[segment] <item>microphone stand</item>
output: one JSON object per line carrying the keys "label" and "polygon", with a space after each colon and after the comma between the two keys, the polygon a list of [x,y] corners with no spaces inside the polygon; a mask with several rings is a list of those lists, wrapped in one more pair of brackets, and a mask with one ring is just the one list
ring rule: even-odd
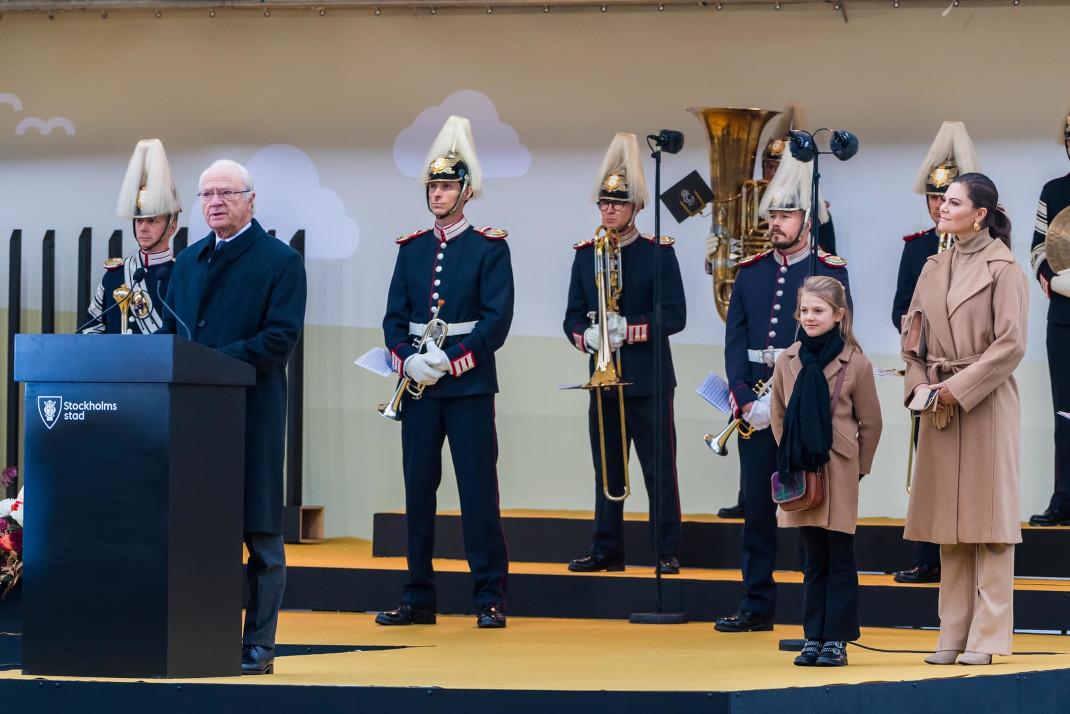
{"label": "microphone stand", "polygon": [[662,278],[662,256],[660,223],[661,211],[661,165],[662,149],[661,145],[648,139],[655,165],[655,235],[653,301],[654,305],[652,331],[654,343],[654,357],[653,364],[655,391],[653,406],[654,449],[655,453],[653,507],[650,515],[654,532],[655,596],[655,608],[653,612],[639,612],[630,614],[629,622],[633,624],[682,624],[688,622],[687,612],[664,612],[662,605],[662,579],[660,569],[660,552],[661,538],[660,527],[662,464],[662,446],[664,441],[662,372],[663,356],[661,306]]}

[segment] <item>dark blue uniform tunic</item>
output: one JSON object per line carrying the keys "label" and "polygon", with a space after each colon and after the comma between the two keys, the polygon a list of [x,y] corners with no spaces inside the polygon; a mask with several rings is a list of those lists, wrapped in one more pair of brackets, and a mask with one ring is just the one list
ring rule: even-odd
{"label": "dark blue uniform tunic", "polygon": [[[1054,410],[1070,412],[1070,372],[1066,367],[1070,362],[1070,298],[1052,291],[1048,310],[1046,341]],[[1055,274],[1048,262],[1044,248],[1049,224],[1062,212],[1070,209],[1070,175],[1049,181],[1043,188],[1039,200],[1031,251],[1033,269],[1038,278],[1043,277],[1049,281]],[[1070,420],[1055,416],[1055,488],[1049,507],[1061,515],[1070,516]]]}
{"label": "dark blue uniform tunic", "polygon": [[[113,291],[125,282],[131,289],[145,290],[153,304],[149,314],[145,318],[136,317],[131,309],[128,315],[128,331],[133,334],[153,334],[161,328],[165,309],[160,302],[160,295],[166,295],[170,272],[174,263],[173,253],[168,251],[164,254],[151,255],[140,252],[125,258],[121,264],[114,266],[107,264],[89,309],[89,315],[93,320],[81,331],[85,334],[119,334],[121,330],[122,314],[115,306]],[[141,281],[133,281],[134,274],[143,267],[146,272]]]}
{"label": "dark blue uniform tunic", "polygon": [[[798,290],[809,273],[810,258],[808,249],[787,258],[771,250],[741,262],[732,291],[727,317],[725,353],[726,371],[733,401],[739,408],[756,399],[754,388],[757,382],[771,380],[773,353],[766,353],[770,363],[754,360],[748,351],[779,350],[789,347],[796,339],[797,324],[794,318]],[[744,523],[741,542],[741,559],[745,593],[739,609],[764,618],[774,617],[776,594],[773,572],[776,549],[776,508],[770,494],[770,477],[776,469],[777,446],[771,428],[755,431],[750,439],[737,439],[744,495]],[[837,278],[846,287],[849,305],[851,301],[845,260],[819,252],[817,274]]]}
{"label": "dark blue uniform tunic", "polygon": [[498,390],[494,354],[505,342],[513,315],[514,289],[509,249],[502,230],[472,228],[464,218],[453,226],[422,231],[398,239],[399,249],[391,282],[383,325],[385,340],[396,370],[403,376],[404,361],[417,352],[412,342],[420,337],[409,328],[422,326],[436,316],[451,324],[476,322],[470,333],[449,335],[442,347],[450,361],[450,372],[424,391],[419,401],[406,394],[402,403],[402,440],[408,538],[409,579],[402,600],[417,609],[436,609],[436,596],[432,563],[437,488],[441,479],[441,451],[444,440],[449,439],[460,499],[465,550],[473,578],[473,594],[477,610],[490,605],[504,606],[508,556],[500,519],[496,465],[498,451],[494,412],[494,395]]}
{"label": "dark blue uniform tunic", "polygon": [[[621,246],[622,285],[619,312],[627,321],[626,341],[620,348],[623,381],[632,383],[624,389],[625,426],[630,445],[634,443],[645,481],[652,512],[655,507],[654,490],[655,459],[661,459],[659,523],[660,558],[678,555],[681,517],[675,457],[676,440],[673,409],[675,378],[668,337],[685,329],[686,305],[679,265],[670,239],[663,239],[659,249],[652,236],[638,236]],[[623,503],[606,500],[603,492],[596,395],[590,390],[589,427],[595,476],[595,521],[591,553],[623,560]],[[598,309],[593,240],[577,244],[570,280],[568,301],[563,329],[572,346],[587,353],[582,334],[591,324],[588,313]],[[623,492],[623,456],[621,447],[619,399],[615,388],[602,393],[609,489],[615,495]],[[653,312],[654,251],[662,252],[662,318],[663,366],[661,375],[654,375]],[[655,453],[653,422],[655,408],[662,410],[662,423],[667,431],[660,454]],[[593,373],[594,359],[592,354],[588,366]],[[651,541],[654,546],[653,522],[651,518]]]}

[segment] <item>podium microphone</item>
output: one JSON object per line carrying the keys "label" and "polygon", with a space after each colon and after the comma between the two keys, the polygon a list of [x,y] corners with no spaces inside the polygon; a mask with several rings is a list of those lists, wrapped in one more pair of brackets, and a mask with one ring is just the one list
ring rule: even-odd
{"label": "podium microphone", "polygon": [[192,341],[191,331],[186,323],[181,319],[173,308],[169,304],[159,292],[159,284],[170,277],[171,271],[169,267],[165,267],[160,270],[157,282],[157,296],[160,302],[175,319],[178,323],[185,331],[186,339]]}
{"label": "podium microphone", "polygon": [[[119,302],[113,302],[113,304],[96,316],[91,318],[76,329],[73,334],[80,334],[82,330],[99,320],[103,325],[103,317],[112,310],[118,307]],[[136,284],[142,281],[147,274],[147,270],[143,267],[136,269],[132,276],[132,283]]]}

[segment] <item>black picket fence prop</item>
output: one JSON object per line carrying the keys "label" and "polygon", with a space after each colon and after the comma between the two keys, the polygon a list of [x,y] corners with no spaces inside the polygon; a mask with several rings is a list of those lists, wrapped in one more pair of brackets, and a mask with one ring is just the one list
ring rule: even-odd
{"label": "black picket fence prop", "polygon": [[[14,336],[22,331],[22,256],[23,230],[14,229],[9,244],[6,400],[6,462],[0,467],[19,466],[19,440],[22,402],[19,385],[14,379]],[[303,443],[304,343],[302,334],[295,348],[288,367],[288,386],[286,494],[286,506],[302,507],[303,477]],[[84,227],[78,237],[76,290],[77,320],[78,325],[88,317],[88,311],[99,276],[100,269],[92,264],[92,227]],[[47,230],[42,240],[41,287],[41,334],[54,333],[56,324],[56,267],[55,230]],[[122,257],[123,230],[113,230],[108,241],[108,257]],[[176,256],[188,246],[188,229],[184,227],[178,230],[172,241],[172,248]],[[305,230],[295,232],[288,244],[305,258]],[[15,496],[17,485],[13,484],[7,488],[7,497]]]}

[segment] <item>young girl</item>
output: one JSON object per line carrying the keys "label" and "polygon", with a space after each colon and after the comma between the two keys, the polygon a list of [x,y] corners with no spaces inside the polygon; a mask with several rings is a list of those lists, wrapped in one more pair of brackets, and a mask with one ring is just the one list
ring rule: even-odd
{"label": "young girl", "polygon": [[[872,367],[853,336],[844,287],[838,280],[825,276],[809,276],[799,290],[796,317],[802,328],[801,338],[780,355],[774,367],[770,421],[778,446],[778,471],[815,470],[827,464],[824,503],[812,510],[785,512],[778,508],[779,527],[798,527],[805,554],[804,581],[804,622],[805,646],[794,662],[801,666],[838,666],[847,665],[846,643],[859,637],[857,602],[858,587],[852,539],[856,527],[859,480],[870,470],[883,425]],[[830,404],[842,372],[842,381],[835,404]]]}

